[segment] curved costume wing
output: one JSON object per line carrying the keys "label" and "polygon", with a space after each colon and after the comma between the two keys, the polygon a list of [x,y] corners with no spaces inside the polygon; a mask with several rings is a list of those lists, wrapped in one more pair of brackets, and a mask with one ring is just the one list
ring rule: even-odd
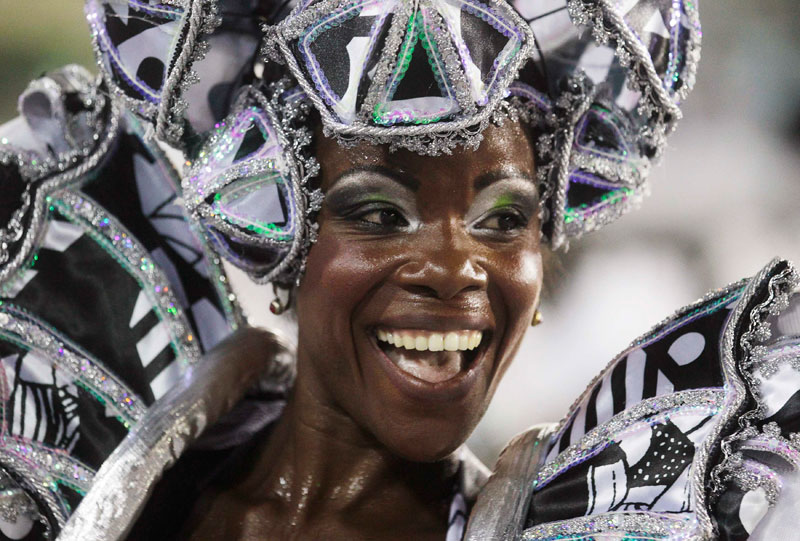
{"label": "curved costume wing", "polygon": [[[787,509],[796,508],[800,479],[800,298],[800,275],[787,261],[775,260],[755,277],[713,292],[698,302],[682,310],[633,343],[598,376],[552,432],[512,451],[505,462],[529,455],[528,469],[536,472],[518,476],[518,491],[512,501],[528,509],[513,521],[513,537],[529,540],[630,538],[665,539],[769,539],[776,534],[775,525],[791,516]],[[491,489],[485,502],[479,498],[467,539],[501,539],[491,527]]]}
{"label": "curved costume wing", "polygon": [[121,110],[81,67],[69,66],[33,82],[20,99],[20,117],[0,129],[0,401],[2,407],[0,453],[0,533],[14,539],[53,539],[92,484],[95,472],[155,400],[164,394],[201,355],[242,321],[218,257],[202,240],[182,213],[178,177],[159,147],[146,139],[138,121]]}

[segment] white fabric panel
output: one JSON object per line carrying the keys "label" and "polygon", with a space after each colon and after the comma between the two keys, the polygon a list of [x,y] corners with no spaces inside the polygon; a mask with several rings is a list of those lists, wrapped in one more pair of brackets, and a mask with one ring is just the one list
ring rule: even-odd
{"label": "white fabric panel", "polygon": [[778,316],[775,328],[778,334],[786,336],[796,336],[800,337],[800,292],[791,297],[789,307]]}
{"label": "white fabric panel", "polygon": [[587,76],[595,83],[600,83],[606,80],[615,55],[615,51],[609,47],[594,45],[588,45],[578,63],[578,68],[583,69]]}
{"label": "white fabric panel", "polygon": [[764,417],[768,417],[772,415],[782,408],[785,404],[800,388],[800,372],[794,369],[788,364],[784,363],[779,368],[778,372],[773,375],[768,379],[764,379],[758,371],[755,377],[761,381],[760,390],[767,409]]}
{"label": "white fabric panel", "polygon": [[641,422],[632,427],[622,440],[618,440],[618,444],[625,453],[629,465],[636,464],[646,453],[650,445],[652,433],[651,427],[647,423]]}
{"label": "white fabric panel", "polygon": [[596,403],[596,412],[598,425],[605,423],[613,417],[613,400],[612,387],[609,374],[602,381],[601,388],[597,396]]}
{"label": "white fabric panel", "polygon": [[660,11],[656,9],[648,21],[643,30],[650,33],[659,35],[667,39],[670,37],[669,32],[664,22]]}
{"label": "white fabric panel", "polygon": [[627,358],[625,386],[626,390],[626,409],[642,401],[643,391],[644,371],[646,362],[646,354],[642,349],[638,349],[631,352]]}
{"label": "white fabric panel", "polygon": [[762,541],[789,540],[796,539],[800,530],[800,513],[798,513],[798,502],[800,502],[800,472],[795,471],[783,478],[783,486],[776,504],[756,526],[749,539],[751,541]]}
{"label": "white fabric panel", "polygon": [[657,374],[657,381],[656,396],[662,396],[668,394],[674,393],[674,384],[659,370]]}
{"label": "white fabric panel", "polygon": [[200,340],[204,350],[207,351],[212,348],[224,338],[228,335],[230,331],[224,316],[209,300],[204,298],[196,302],[191,308],[192,312],[194,316]]}
{"label": "white fabric panel", "polygon": [[606,512],[622,501],[628,489],[625,468],[622,462],[596,467],[590,467],[587,473],[587,484],[589,491],[589,496],[586,514],[601,513]]}
{"label": "white fabric panel", "polygon": [[18,278],[16,282],[12,282],[8,288],[2,292],[5,297],[14,299],[38,273],[38,270],[28,269]]}
{"label": "white fabric panel", "polygon": [[147,295],[144,291],[140,291],[136,301],[132,315],[129,323],[129,327],[132,328],[148,314],[153,308]]}
{"label": "white fabric panel", "polygon": [[151,383],[150,386],[155,398],[158,399],[168,392],[181,376],[183,371],[181,362],[176,359],[166,366]]}
{"label": "white fabric panel", "polygon": [[[446,541],[460,541],[463,536],[463,531],[465,526],[466,506],[462,493],[457,493],[451,502],[449,513],[449,522],[452,521],[452,526],[447,530]],[[461,514],[453,522],[453,518],[460,510]]]}
{"label": "white fabric panel", "polygon": [[83,235],[84,231],[81,227],[69,222],[61,221],[49,221],[43,242],[43,248],[61,252],[66,250]]}
{"label": "white fabric panel", "polygon": [[1,125],[0,126],[0,139],[8,139],[14,147],[35,152],[41,155],[47,155],[48,151],[46,146],[29,127],[26,121],[23,117],[19,116]]}
{"label": "white fabric panel", "polygon": [[739,512],[739,519],[742,524],[748,533],[752,534],[758,524],[764,517],[767,513],[769,509],[769,503],[764,489],[759,487],[755,490],[747,492],[744,496],[741,502]]}
{"label": "white fabric panel", "polygon": [[691,332],[681,336],[673,342],[668,351],[668,353],[679,366],[684,366],[693,362],[701,355],[705,347],[705,339],[701,333],[695,332]]}
{"label": "white fabric panel", "polygon": [[165,322],[161,321],[150,330],[136,345],[137,351],[144,367],[148,366],[164,348],[170,344],[170,336]]}
{"label": "white fabric panel", "polygon": [[117,47],[125,67],[135,71],[142,62],[149,57],[159,58],[166,67],[169,63],[173,41],[179,32],[181,20],[170,22],[151,28],[122,43]]}

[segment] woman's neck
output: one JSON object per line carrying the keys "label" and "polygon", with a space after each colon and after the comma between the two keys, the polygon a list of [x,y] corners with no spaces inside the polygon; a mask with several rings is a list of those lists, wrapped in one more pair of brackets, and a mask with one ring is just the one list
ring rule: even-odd
{"label": "woman's neck", "polygon": [[446,529],[449,505],[458,472],[458,460],[453,456],[435,463],[419,463],[406,460],[393,454],[362,428],[347,414],[323,400],[300,376],[281,419],[268,438],[254,453],[252,462],[236,486],[237,495],[258,505],[266,504],[275,521],[302,531],[310,522],[318,523],[321,516],[355,523],[361,533],[371,530],[385,534],[403,526],[419,528],[421,532]]}

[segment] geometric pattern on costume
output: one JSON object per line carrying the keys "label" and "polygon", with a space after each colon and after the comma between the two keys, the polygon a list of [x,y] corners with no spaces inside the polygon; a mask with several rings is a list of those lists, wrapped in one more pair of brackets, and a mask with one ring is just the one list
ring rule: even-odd
{"label": "geometric pattern on costume", "polygon": [[[361,139],[430,154],[449,152],[459,144],[478,145],[481,132],[494,115],[521,114],[540,134],[536,147],[543,234],[553,248],[609,223],[635,206],[646,193],[651,160],[657,159],[680,114],[678,106],[692,86],[699,53],[700,30],[696,5],[686,0],[547,0],[517,0],[511,4],[498,0],[425,0],[417,3],[398,0],[318,0],[300,3],[285,17],[286,6],[278,7],[264,30],[263,55],[254,50],[261,31],[246,24],[255,20],[254,8],[228,0],[179,0],[163,5],[135,0],[87,0],[87,14],[94,36],[99,63],[108,86],[164,140],[186,152],[195,165],[198,145],[218,137],[216,126],[232,111],[235,93],[253,79],[247,74],[257,57],[264,62],[267,83],[273,82],[278,63],[283,63],[321,116],[326,129],[347,143]],[[288,272],[272,271],[283,265],[275,254],[286,254],[286,269],[303,267],[294,247],[313,242],[314,228],[301,227],[289,247],[277,247],[274,234],[259,240],[257,231],[229,223],[227,233],[206,214],[202,221],[221,250],[260,281],[275,277],[284,285],[294,281]],[[313,210],[296,205],[298,223],[306,222]],[[286,154],[301,154],[288,132]]]}
{"label": "geometric pattern on costume", "polygon": [[[790,296],[800,283],[800,277],[788,262],[775,260],[752,280],[740,282],[715,292],[666,320],[622,352],[589,386],[549,440],[534,485],[524,540],[578,539],[593,535],[652,536],[663,538],[742,539],[754,531],[771,506],[779,503],[781,486],[800,471],[800,295]],[[760,514],[754,518],[753,501]]]}
{"label": "geometric pattern on costume", "polygon": [[108,87],[137,114],[154,125],[156,134],[174,146],[182,148],[197,142],[197,135],[206,131],[224,117],[235,92],[250,73],[260,38],[254,2],[249,7],[242,2],[218,0],[177,0],[161,3],[151,0],[86,0],[86,13],[91,29],[98,61]]}
{"label": "geometric pattern on costume", "polygon": [[232,263],[246,271],[257,282],[274,282],[288,287],[302,274],[306,253],[314,239],[316,228],[308,216],[320,209],[322,193],[307,186],[308,179],[318,173],[318,166],[303,147],[311,142],[311,131],[298,124],[309,108],[298,89],[289,89],[279,82],[266,89],[246,86],[240,99],[226,119],[219,123],[188,167],[183,183],[184,199],[188,213],[200,226],[217,249]]}
{"label": "geometric pattern on costume", "polygon": [[[0,457],[0,531],[14,538],[53,539],[90,487],[96,471],[156,398],[160,397],[177,381],[187,366],[239,324],[241,320],[218,259],[184,217],[179,204],[177,176],[161,151],[146,144],[137,121],[110,108],[105,116],[85,114],[74,108],[74,96],[103,96],[77,68],[71,67],[34,82],[21,99],[21,117],[0,129],[4,141],[2,175],[24,189],[2,193],[4,216],[23,224],[19,238],[10,246],[4,264],[0,266],[0,340],[2,431]],[[86,118],[104,119],[95,145],[77,149],[61,142],[75,144]],[[0,223],[1,231],[14,231],[13,222]],[[51,167],[32,167],[32,159]],[[103,107],[109,102],[85,100]]]}
{"label": "geometric pattern on costume", "polygon": [[486,121],[532,48],[530,32],[513,9],[501,1],[458,0],[454,1],[426,0],[419,2],[361,0],[357,2],[323,0],[303,4],[276,27],[276,42],[291,71],[321,114],[325,125],[340,135],[376,138],[378,142],[390,142],[404,136],[448,132],[452,134]]}
{"label": "geometric pattern on costume", "polygon": [[701,32],[696,5],[692,2],[665,0],[627,0],[620,2],[601,0],[515,0],[513,4],[530,26],[536,44],[531,61],[519,76],[519,88],[511,92],[530,101],[544,115],[555,113],[551,134],[542,139],[541,174],[549,176],[545,179],[547,211],[544,232],[554,247],[611,222],[637,205],[647,191],[646,182],[652,160],[658,158],[665,145],[665,138],[681,115],[678,106],[694,84]]}

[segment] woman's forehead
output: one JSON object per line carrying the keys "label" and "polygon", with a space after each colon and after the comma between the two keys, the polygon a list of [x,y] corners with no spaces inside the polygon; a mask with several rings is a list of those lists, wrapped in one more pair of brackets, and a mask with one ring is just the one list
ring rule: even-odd
{"label": "woman's forehead", "polygon": [[340,177],[359,171],[381,174],[396,179],[405,178],[418,183],[455,181],[478,186],[489,184],[499,176],[514,176],[535,178],[535,164],[532,137],[520,123],[507,119],[502,125],[492,125],[486,128],[483,139],[477,149],[457,148],[452,153],[433,156],[422,155],[403,149],[390,152],[388,145],[374,145],[362,143],[352,147],[341,147],[334,139],[326,138],[320,132],[317,142],[317,156],[321,166],[321,188],[326,192]]}

